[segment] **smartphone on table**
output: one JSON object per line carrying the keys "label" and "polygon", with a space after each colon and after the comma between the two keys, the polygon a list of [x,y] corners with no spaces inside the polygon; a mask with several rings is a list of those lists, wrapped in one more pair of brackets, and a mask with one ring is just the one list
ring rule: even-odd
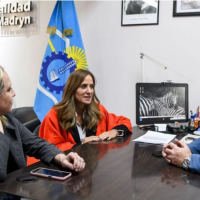
{"label": "smartphone on table", "polygon": [[39,167],[41,168],[39,168],[35,169],[30,172],[30,174],[34,175],[39,176],[50,178],[60,180],[64,180],[70,177],[71,175],[71,173],[69,172],[56,170],[44,168]]}

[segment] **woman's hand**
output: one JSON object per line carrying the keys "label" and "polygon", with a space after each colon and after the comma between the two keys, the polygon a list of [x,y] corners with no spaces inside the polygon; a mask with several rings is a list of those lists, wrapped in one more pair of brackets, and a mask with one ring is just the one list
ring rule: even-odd
{"label": "woman's hand", "polygon": [[102,140],[110,140],[114,138],[118,135],[118,131],[116,130],[110,130],[112,131],[108,131],[103,133],[99,135],[99,138]]}
{"label": "woman's hand", "polygon": [[61,165],[61,166],[65,168],[66,167],[72,169],[70,170],[74,170],[78,172],[78,171],[82,171],[85,167],[85,163],[83,159],[84,158],[82,158],[76,153],[70,152],[72,153],[66,154],[68,155],[60,154],[56,155],[54,159],[55,159],[55,161]]}
{"label": "woman's hand", "polygon": [[99,138],[101,137],[95,136],[89,136],[91,137],[86,137],[82,142],[82,144],[90,142],[98,142],[103,141]]}

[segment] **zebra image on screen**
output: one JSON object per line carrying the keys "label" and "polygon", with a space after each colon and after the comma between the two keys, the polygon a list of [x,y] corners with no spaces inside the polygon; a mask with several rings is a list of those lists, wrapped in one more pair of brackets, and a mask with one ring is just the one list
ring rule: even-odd
{"label": "zebra image on screen", "polygon": [[184,104],[185,104],[183,95],[184,93],[182,88],[173,89],[171,88],[159,88],[161,89],[156,88],[156,90],[152,88],[149,90],[145,88],[145,92],[144,94],[140,94],[140,109],[140,117],[155,116],[177,116],[184,115],[185,113]]}

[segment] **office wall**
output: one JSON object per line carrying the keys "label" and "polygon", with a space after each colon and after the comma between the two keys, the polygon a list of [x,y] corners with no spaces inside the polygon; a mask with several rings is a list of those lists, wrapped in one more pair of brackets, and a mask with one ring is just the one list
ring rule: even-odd
{"label": "office wall", "polygon": [[[164,70],[157,66],[149,60],[145,60],[145,72],[146,82],[161,82],[165,80],[172,80],[176,83],[189,83],[189,108],[194,111],[200,103],[199,85],[200,69],[200,40],[199,36],[200,28],[200,17],[183,17],[173,18],[172,13],[173,1],[164,1],[160,2],[159,25],[149,26],[139,26],[121,27],[121,1],[104,1],[94,2],[90,1],[86,2],[82,1],[77,1],[76,6],[81,30],[88,61],[89,69],[93,72],[97,79],[97,84],[96,91],[103,105],[111,112],[129,117],[134,125],[135,123],[135,83],[141,82],[141,71],[139,54],[142,47],[142,51],[169,68]],[[40,2],[40,33],[29,37],[0,37],[0,64],[4,66],[10,75],[17,94],[14,107],[28,106],[32,106],[34,102],[35,93],[38,80],[40,67],[47,43],[48,36],[45,32],[52,11],[54,6],[54,2]]]}
{"label": "office wall", "polygon": [[37,27],[38,34],[28,35],[22,36],[4,37],[0,37],[0,63],[6,70],[10,76],[12,83],[14,89],[17,95],[14,99],[14,103],[13,107],[33,106],[36,90],[37,85],[42,61],[47,44],[49,35],[45,33],[53,9],[56,2],[50,1],[51,2],[44,1],[46,2],[40,2],[37,4],[39,12]]}

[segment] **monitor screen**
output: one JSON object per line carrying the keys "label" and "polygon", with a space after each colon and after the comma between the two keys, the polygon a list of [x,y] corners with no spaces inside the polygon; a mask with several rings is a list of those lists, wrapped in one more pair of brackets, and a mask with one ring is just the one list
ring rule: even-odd
{"label": "monitor screen", "polygon": [[175,121],[182,122],[188,122],[188,84],[160,83],[137,83],[136,86],[136,124],[141,125],[159,123],[174,123]]}

